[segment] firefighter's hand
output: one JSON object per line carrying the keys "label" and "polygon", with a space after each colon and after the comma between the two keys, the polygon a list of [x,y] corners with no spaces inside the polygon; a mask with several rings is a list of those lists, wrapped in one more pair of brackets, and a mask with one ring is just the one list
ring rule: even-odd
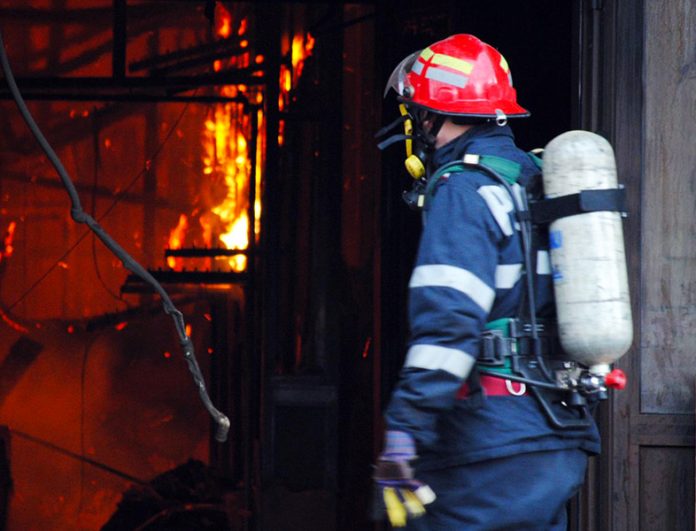
{"label": "firefighter's hand", "polygon": [[373,477],[382,503],[390,522],[393,527],[405,527],[408,518],[416,518],[425,514],[425,506],[435,500],[435,495],[430,487],[414,478],[413,471],[410,461],[415,459],[415,446],[412,439],[408,434],[401,432],[387,432],[387,441],[384,451],[378,459]]}

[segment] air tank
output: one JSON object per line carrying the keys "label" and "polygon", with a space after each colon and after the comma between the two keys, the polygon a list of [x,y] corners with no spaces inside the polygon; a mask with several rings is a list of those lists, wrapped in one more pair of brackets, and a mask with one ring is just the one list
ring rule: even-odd
{"label": "air tank", "polygon": [[[603,375],[610,371],[609,365],[625,354],[632,344],[633,331],[621,213],[613,211],[600,211],[583,213],[560,218],[552,222],[549,227],[550,252],[560,341],[569,358],[588,366],[593,373]],[[617,189],[618,185],[613,149],[606,139],[592,132],[576,130],[564,133],[551,140],[544,150],[543,175],[544,195],[549,199],[578,193],[583,190]]]}

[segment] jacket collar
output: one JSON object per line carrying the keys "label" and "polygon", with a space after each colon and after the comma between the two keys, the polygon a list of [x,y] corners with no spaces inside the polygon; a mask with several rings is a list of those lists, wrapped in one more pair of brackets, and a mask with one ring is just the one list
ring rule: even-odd
{"label": "jacket collar", "polygon": [[449,162],[462,159],[465,154],[469,153],[483,155],[493,155],[513,161],[521,165],[522,171],[519,181],[523,186],[527,184],[530,178],[540,171],[526,153],[516,146],[512,130],[508,125],[500,126],[491,122],[475,126],[435,151],[431,160],[430,173],[432,174],[441,166]]}

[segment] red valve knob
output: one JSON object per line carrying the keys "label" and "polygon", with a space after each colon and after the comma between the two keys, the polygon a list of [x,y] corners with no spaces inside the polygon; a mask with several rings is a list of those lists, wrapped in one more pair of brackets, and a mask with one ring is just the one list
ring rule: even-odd
{"label": "red valve knob", "polygon": [[625,374],[622,370],[618,369],[614,369],[609,373],[605,377],[605,385],[609,388],[620,390],[624,389],[626,387],[627,379]]}

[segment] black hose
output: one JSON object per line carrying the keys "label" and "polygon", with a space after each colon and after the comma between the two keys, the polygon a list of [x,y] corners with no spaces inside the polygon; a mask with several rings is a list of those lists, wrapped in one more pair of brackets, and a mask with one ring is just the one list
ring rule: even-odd
{"label": "black hose", "polygon": [[71,217],[77,223],[86,224],[109,250],[113,252],[126,268],[146,282],[160,295],[165,313],[172,317],[186,361],[204,405],[218,426],[215,438],[222,443],[226,440],[230,422],[226,416],[214,407],[206,389],[205,382],[196,358],[193,345],[186,332],[186,327],[183,315],[173,304],[168,294],[157,280],[125,251],[99,224],[95,219],[84,211],[74,184],[55,152],[42,133],[28,109],[20,93],[13,75],[5,49],[4,42],[0,30],[0,60],[5,77],[14,99],[26,123],[58,173],[71,201]]}

